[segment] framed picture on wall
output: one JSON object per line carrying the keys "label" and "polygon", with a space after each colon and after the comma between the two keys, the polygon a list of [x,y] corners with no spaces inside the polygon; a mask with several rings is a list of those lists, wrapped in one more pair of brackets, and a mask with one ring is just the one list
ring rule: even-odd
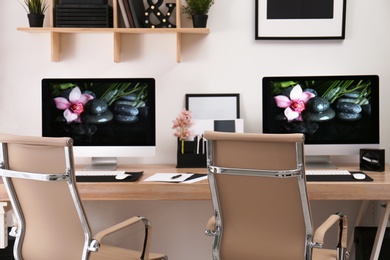
{"label": "framed picture on wall", "polygon": [[193,119],[236,119],[240,117],[239,102],[239,94],[236,93],[232,94],[186,94],[186,109],[191,111]]}
{"label": "framed picture on wall", "polygon": [[255,40],[299,39],[345,39],[346,0],[256,0]]}

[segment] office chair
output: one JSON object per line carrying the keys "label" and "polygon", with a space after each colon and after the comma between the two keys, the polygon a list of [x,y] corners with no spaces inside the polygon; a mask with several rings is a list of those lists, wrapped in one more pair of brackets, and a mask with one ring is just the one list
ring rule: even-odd
{"label": "office chair", "polygon": [[[343,260],[349,255],[346,251],[347,225],[347,220],[345,215],[338,213],[331,216],[313,233],[309,203],[306,189],[304,155],[304,136],[300,134],[267,134],[227,133],[206,131],[204,136],[207,141],[207,154],[208,174],[214,214],[207,224],[206,234],[214,237],[212,248],[212,256],[214,260],[234,260],[238,259],[249,260],[255,259],[274,260],[289,260],[308,259],[325,260],[336,259]],[[322,249],[325,232],[335,224],[339,224],[339,233],[337,249]]]}
{"label": "office chair", "polygon": [[[15,259],[38,260],[74,260],[79,259],[104,260],[145,259],[169,259],[164,254],[149,253],[151,234],[151,225],[147,218],[140,216],[133,217],[111,227],[101,231],[92,236],[88,221],[79,196],[75,179],[75,174],[72,144],[73,140],[69,138],[30,137],[0,134],[0,141],[2,145],[2,160],[0,172],[13,208],[17,221],[15,234],[14,255]],[[138,251],[117,247],[102,243],[102,240],[105,236],[137,223],[144,224],[145,234],[142,251]]]}

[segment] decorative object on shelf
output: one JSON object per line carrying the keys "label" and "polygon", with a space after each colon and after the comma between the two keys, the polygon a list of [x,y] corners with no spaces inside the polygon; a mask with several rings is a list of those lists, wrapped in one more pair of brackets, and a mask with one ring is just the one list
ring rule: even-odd
{"label": "decorative object on shelf", "polygon": [[208,15],[194,15],[192,16],[193,26],[195,28],[206,28],[207,26]]}
{"label": "decorative object on shelf", "polygon": [[[145,11],[145,27],[156,28],[160,28],[164,27],[171,28],[176,28],[176,25],[170,22],[170,18],[176,7],[176,3],[167,3],[165,4],[168,9],[165,15],[162,12],[159,8],[164,2],[164,0],[159,0],[155,3],[151,0],[147,0],[147,2],[149,6]],[[153,16],[158,19],[158,20],[161,23],[155,24],[150,20]]]}
{"label": "decorative object on shelf", "polygon": [[190,132],[189,128],[192,124],[191,119],[191,112],[187,110],[184,109],[176,118],[173,122],[173,124],[172,129],[176,129],[175,130],[174,136],[178,137],[181,144],[180,153],[184,155],[184,152],[185,140],[191,136],[191,132]]}
{"label": "decorative object on shelf", "polygon": [[214,0],[185,0],[187,4],[182,6],[182,13],[186,14],[188,19],[192,19],[193,21],[193,27],[196,28],[205,28],[207,25],[208,14],[209,10],[214,3]]}
{"label": "decorative object on shelf", "polygon": [[40,14],[35,14],[31,13],[29,14],[28,15],[28,19],[30,27],[43,27],[44,19],[44,15]]}
{"label": "decorative object on shelf", "polygon": [[321,4],[317,3],[320,1],[284,0],[256,0],[255,13],[255,40],[262,40],[307,39],[345,39],[346,0],[320,0]]}
{"label": "decorative object on shelf", "polygon": [[106,0],[61,0],[61,4],[83,4],[100,5],[107,5],[108,3],[108,1]]}
{"label": "decorative object on shelf", "polygon": [[113,28],[113,9],[110,5],[96,4],[59,4],[55,6],[55,27],[62,27],[73,28],[77,27],[88,28]]}
{"label": "decorative object on shelf", "polygon": [[30,27],[43,27],[44,15],[49,5],[46,0],[24,0],[24,7],[27,13],[28,18]]}

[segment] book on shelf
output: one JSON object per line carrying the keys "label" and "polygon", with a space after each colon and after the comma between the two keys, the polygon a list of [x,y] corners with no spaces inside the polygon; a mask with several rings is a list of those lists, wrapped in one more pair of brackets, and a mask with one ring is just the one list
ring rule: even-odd
{"label": "book on shelf", "polygon": [[[141,28],[145,27],[144,25],[145,9],[144,5],[143,0],[128,0],[128,4],[129,3],[132,16],[134,23],[135,28]],[[123,0],[125,1],[127,0]]]}
{"label": "book on shelf", "polygon": [[129,1],[127,0],[123,0],[125,9],[126,11],[127,16],[130,26],[130,28],[134,28],[136,27],[134,21],[134,20],[130,7]]}
{"label": "book on shelf", "polygon": [[126,11],[124,4],[124,0],[118,0],[118,3],[120,8],[124,23],[126,28],[130,28],[130,25],[128,17]]}

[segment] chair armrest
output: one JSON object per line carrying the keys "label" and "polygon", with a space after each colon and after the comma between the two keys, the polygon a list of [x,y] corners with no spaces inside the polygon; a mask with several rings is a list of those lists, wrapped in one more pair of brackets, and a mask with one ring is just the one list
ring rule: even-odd
{"label": "chair armrest", "polygon": [[216,227],[215,217],[213,217],[215,216],[211,217],[208,221],[206,225],[206,229],[208,230],[215,231]]}
{"label": "chair armrest", "polygon": [[152,227],[150,221],[146,218],[142,216],[136,216],[126,220],[115,225],[100,231],[94,236],[90,246],[90,251],[98,251],[98,249],[99,245],[104,237],[122,229],[128,226],[130,226],[139,222],[142,221],[145,227],[145,234],[142,253],[142,258],[140,259],[143,259],[144,255],[148,256],[149,255],[150,245],[150,241],[149,243],[152,233]]}
{"label": "chair armrest", "polygon": [[213,236],[215,234],[216,228],[216,223],[215,218],[214,216],[210,218],[207,223],[206,226],[205,234],[209,236]]}
{"label": "chair armrest", "polygon": [[314,244],[313,247],[322,247],[324,244],[324,238],[326,233],[333,225],[337,223],[339,224],[338,235],[338,243],[337,247],[340,248],[346,248],[347,246],[347,234],[348,226],[347,219],[346,215],[345,215],[339,213],[329,216],[328,218],[323,224],[318,227],[314,234],[313,241]]}

